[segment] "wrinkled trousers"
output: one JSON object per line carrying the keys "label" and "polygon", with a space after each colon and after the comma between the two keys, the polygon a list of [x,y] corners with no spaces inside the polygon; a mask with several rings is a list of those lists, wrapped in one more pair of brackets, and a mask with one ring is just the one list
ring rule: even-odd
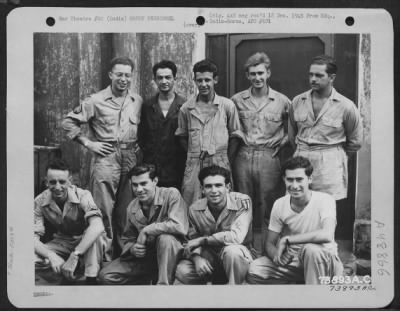
{"label": "wrinkled trousers", "polygon": [[241,284],[244,282],[249,266],[253,259],[252,255],[247,247],[243,245],[230,245],[218,249],[202,246],[200,256],[208,260],[213,268],[213,275],[200,275],[196,272],[194,263],[190,260],[184,259],[178,265],[176,275],[177,283],[193,285],[196,284],[205,284],[210,281],[214,284]]}
{"label": "wrinkled trousers", "polygon": [[269,257],[263,256],[253,261],[250,265],[247,276],[247,282],[251,284],[285,284],[295,282],[305,282],[305,284],[310,284],[317,285],[321,284],[321,277],[326,277],[343,276],[343,266],[337,254],[334,253],[324,248],[320,245],[312,243],[309,243],[304,245],[300,252],[298,257],[288,265],[284,266],[277,266]]}
{"label": "wrinkled trousers", "polygon": [[110,263],[101,270],[99,276],[99,283],[106,285],[120,285],[125,284],[144,285],[148,284],[158,278],[157,285],[169,285],[173,284],[174,280],[177,263],[182,256],[183,248],[181,242],[172,235],[166,234],[161,234],[156,239],[155,245],[149,246],[145,257],[141,258],[136,258],[132,256],[125,258],[118,258]]}
{"label": "wrinkled trousers", "polygon": [[[97,277],[97,276],[102,264],[103,254],[105,246],[105,240],[103,236],[100,236],[84,254],[79,263],[84,265],[84,275],[87,277]],[[56,234],[52,240],[45,244],[48,249],[54,252],[65,260],[67,260],[70,255],[81,241],[82,236],[76,237],[59,234]],[[35,264],[35,275],[50,284],[58,284],[62,281],[63,277],[53,272],[48,259],[44,259],[36,255]]]}
{"label": "wrinkled trousers", "polygon": [[261,228],[262,234],[262,241],[261,245],[264,245],[271,211],[274,202],[279,196],[279,185],[281,180],[280,171],[280,163],[279,156],[272,158],[274,149],[260,146],[242,146],[239,150],[235,159],[233,167],[233,175],[235,182],[236,191],[249,195],[252,200],[253,212],[253,228]]}
{"label": "wrinkled trousers", "polygon": [[[119,252],[122,247],[121,237],[126,223],[126,211],[127,207],[133,198],[133,193],[127,173],[137,164],[137,157],[134,149],[121,149],[115,146],[115,152],[104,157],[99,155],[94,155],[91,168],[90,189],[96,204],[101,211],[103,216],[103,221],[108,240],[105,257],[105,261],[110,261],[119,255]],[[114,254],[113,241],[117,249]]]}

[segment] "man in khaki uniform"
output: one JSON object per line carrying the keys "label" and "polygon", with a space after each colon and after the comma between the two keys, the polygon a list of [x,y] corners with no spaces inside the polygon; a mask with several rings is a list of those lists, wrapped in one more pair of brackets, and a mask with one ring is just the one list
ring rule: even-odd
{"label": "man in khaki uniform", "polygon": [[[69,166],[63,160],[57,159],[49,164],[46,171],[46,180],[48,188],[34,199],[34,249],[36,256],[35,268],[36,276],[50,283],[60,283],[62,275],[68,281],[73,281],[76,277],[75,273],[80,261],[84,264],[84,272],[87,284],[95,284],[97,275],[101,267],[103,256],[103,244],[102,234],[104,230],[101,212],[95,204],[89,191],[81,189],[71,184],[71,178]],[[49,241],[41,240],[53,232]]]}
{"label": "man in khaki uniform", "polygon": [[157,187],[158,179],[156,175],[156,169],[154,165],[144,164],[133,167],[129,174],[133,190],[136,197],[129,205],[127,211],[127,222],[123,236],[123,250],[121,256],[109,264],[100,272],[99,279],[102,284],[112,285],[131,284],[148,284],[156,279],[158,285],[168,285],[173,283],[175,275],[176,265],[182,254],[183,250],[182,242],[188,230],[187,207],[178,190],[174,188]]}
{"label": "man in khaki uniform", "polygon": [[[137,153],[139,149],[137,143],[137,132],[140,115],[142,100],[140,96],[131,92],[130,87],[134,65],[129,58],[122,57],[113,59],[110,64],[109,77],[112,85],[86,99],[80,105],[67,115],[63,122],[63,126],[69,138],[81,144],[93,153],[93,159],[91,169],[90,188],[97,206],[102,210],[104,223],[109,242],[107,249],[108,254],[107,259],[111,261],[112,245],[112,239],[116,240],[114,245],[121,247],[120,237],[122,233],[126,218],[126,207],[132,199],[132,193],[127,176],[128,171],[137,163]],[[83,123],[88,123],[93,139],[83,136],[79,126]]]}
{"label": "man in khaki uniform", "polygon": [[199,171],[204,167],[214,164],[225,168],[230,169],[230,160],[235,154],[242,135],[238,114],[235,106],[232,101],[215,93],[214,87],[218,80],[218,74],[216,65],[206,59],[195,64],[193,68],[194,78],[199,94],[189,100],[181,107],[178,119],[178,128],[175,134],[178,136],[183,147],[187,152],[187,157],[186,164],[182,186],[182,195],[189,206],[201,197],[201,191],[198,176]]}
{"label": "man in khaki uniform", "polygon": [[252,211],[251,200],[247,195],[235,192],[230,192],[230,172],[224,168],[214,165],[201,169],[199,178],[205,198],[198,200],[189,207],[189,217],[190,227],[188,236],[189,240],[185,248],[185,255],[186,259],[181,261],[178,266],[176,275],[177,283],[190,284],[204,284],[210,281],[219,284],[241,284],[245,279],[249,265],[252,261],[254,252],[251,248],[252,242]]}

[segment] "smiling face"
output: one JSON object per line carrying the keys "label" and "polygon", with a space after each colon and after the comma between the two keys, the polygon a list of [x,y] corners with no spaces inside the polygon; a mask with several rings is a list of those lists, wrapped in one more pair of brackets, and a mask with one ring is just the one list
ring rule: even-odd
{"label": "smiling face", "polygon": [[318,92],[322,92],[326,90],[332,86],[334,80],[336,75],[334,74],[329,74],[326,72],[327,66],[326,64],[321,65],[319,64],[313,64],[310,66],[309,75],[309,82],[312,90]]}
{"label": "smiling face", "polygon": [[267,86],[267,81],[271,74],[270,69],[266,68],[265,64],[259,64],[255,66],[250,66],[247,71],[247,79],[250,81],[253,88],[260,89],[266,86]]}
{"label": "smiling face", "polygon": [[168,93],[172,91],[174,86],[175,80],[175,78],[171,69],[167,68],[159,68],[156,73],[155,80],[155,82],[160,92],[164,93]]}
{"label": "smiling face", "polygon": [[209,98],[213,96],[214,92],[214,87],[217,83],[218,81],[217,77],[213,77],[213,73],[211,72],[196,72],[195,75],[195,82],[199,92],[199,95],[203,97],[207,97]]}
{"label": "smiling face", "polygon": [[65,202],[68,196],[68,188],[71,184],[70,175],[68,170],[48,169],[46,178],[47,186],[50,191],[52,195],[53,200],[58,203]]}
{"label": "smiling face", "polygon": [[310,187],[312,181],[312,177],[306,175],[304,168],[298,168],[293,170],[287,169],[285,172],[284,180],[287,192],[289,193],[292,198],[300,200],[307,198],[311,192]]}
{"label": "smiling face", "polygon": [[111,80],[111,87],[113,92],[117,94],[122,94],[126,92],[129,88],[132,78],[132,67],[129,65],[120,64],[116,64],[109,73],[109,77]]}
{"label": "smiling face", "polygon": [[145,203],[150,203],[154,200],[156,187],[158,180],[156,176],[153,180],[150,177],[148,172],[145,173],[137,176],[132,176],[131,179],[131,184],[134,195],[138,198],[140,202]]}
{"label": "smiling face", "polygon": [[203,180],[202,191],[206,198],[209,205],[212,206],[218,206],[225,205],[227,198],[228,192],[229,194],[230,184],[225,184],[225,178],[219,174],[214,176],[208,176]]}

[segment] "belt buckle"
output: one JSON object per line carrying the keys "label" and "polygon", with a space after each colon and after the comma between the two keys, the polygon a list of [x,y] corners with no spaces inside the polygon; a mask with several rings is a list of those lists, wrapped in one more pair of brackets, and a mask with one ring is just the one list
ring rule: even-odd
{"label": "belt buckle", "polygon": [[126,143],[121,143],[119,144],[121,149],[127,149],[128,144]]}

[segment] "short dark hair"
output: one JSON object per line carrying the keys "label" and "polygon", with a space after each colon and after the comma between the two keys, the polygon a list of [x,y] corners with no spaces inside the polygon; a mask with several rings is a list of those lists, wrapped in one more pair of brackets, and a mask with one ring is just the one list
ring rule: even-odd
{"label": "short dark hair", "polygon": [[288,160],[284,162],[281,168],[281,175],[284,177],[286,173],[286,170],[292,170],[300,168],[304,168],[305,170],[305,174],[309,177],[310,177],[313,171],[313,167],[309,160],[306,158],[301,156],[297,156],[295,157],[289,158]]}
{"label": "short dark hair", "polygon": [[205,180],[206,177],[219,175],[225,178],[225,184],[231,183],[231,177],[230,179],[231,174],[230,171],[222,167],[215,165],[211,165],[200,170],[198,177],[199,180],[201,185],[203,186],[204,178]]}
{"label": "short dark hair", "polygon": [[69,164],[63,159],[59,158],[55,158],[49,162],[46,168],[46,174],[49,169],[57,170],[68,171],[70,174],[71,170]]}
{"label": "short dark hair", "polygon": [[110,63],[109,67],[109,71],[112,71],[113,67],[118,64],[124,65],[128,65],[131,66],[131,71],[135,70],[134,69],[134,62],[128,57],[124,56],[122,57],[116,57],[111,60]]}
{"label": "short dark hair", "polygon": [[154,65],[152,68],[153,76],[156,77],[157,70],[159,69],[163,69],[167,68],[171,70],[173,74],[173,77],[176,77],[177,71],[177,67],[175,63],[171,61],[167,60],[162,60]]}
{"label": "short dark hair", "polygon": [[313,64],[322,65],[326,65],[326,72],[329,74],[336,74],[337,72],[337,68],[336,61],[333,57],[326,55],[321,55],[314,57],[312,60],[311,65]]}
{"label": "short dark hair", "polygon": [[147,173],[149,173],[149,177],[153,180],[157,175],[157,169],[155,164],[148,164],[145,163],[134,166],[129,172],[128,175],[129,180],[132,176],[138,176]]}
{"label": "short dark hair", "polygon": [[216,64],[211,61],[212,60],[206,59],[196,63],[193,68],[193,72],[195,76],[196,74],[196,72],[204,73],[205,72],[209,72],[213,73],[213,77],[219,76],[218,75],[218,70]]}
{"label": "short dark hair", "polygon": [[269,70],[271,63],[271,61],[267,54],[263,52],[257,52],[249,57],[246,62],[244,66],[246,72],[248,72],[249,67],[256,66],[260,64],[264,64],[267,70],[268,68]]}

